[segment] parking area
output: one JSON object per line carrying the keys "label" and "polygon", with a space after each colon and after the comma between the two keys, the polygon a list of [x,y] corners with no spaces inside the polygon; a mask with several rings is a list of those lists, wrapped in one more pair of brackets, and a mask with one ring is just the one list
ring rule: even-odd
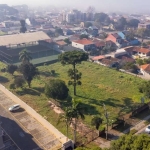
{"label": "parking area", "polygon": [[[9,135],[17,146],[11,149],[12,150],[19,150],[17,149],[26,150],[43,150],[41,149],[48,150],[56,150],[60,148],[61,148],[61,144],[59,140],[51,132],[45,128],[35,119],[31,116],[23,109],[22,108],[14,112],[9,112],[8,108],[13,105],[15,104],[11,99],[7,97],[4,93],[0,91],[0,120],[2,123],[2,127],[6,132]],[[7,140],[5,141],[8,143],[11,143],[12,146],[15,145],[15,144],[13,144],[12,145],[11,140],[7,142]],[[7,147],[5,149],[9,150]]]}

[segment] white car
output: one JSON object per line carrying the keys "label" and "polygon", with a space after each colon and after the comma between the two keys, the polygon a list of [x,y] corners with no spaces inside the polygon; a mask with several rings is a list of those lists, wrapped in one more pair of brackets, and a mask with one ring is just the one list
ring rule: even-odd
{"label": "white car", "polygon": [[147,129],[146,127],[145,132],[150,134],[150,126],[147,126]]}
{"label": "white car", "polygon": [[12,106],[9,108],[9,111],[14,111],[19,109],[20,107],[20,105],[18,104],[16,104]]}

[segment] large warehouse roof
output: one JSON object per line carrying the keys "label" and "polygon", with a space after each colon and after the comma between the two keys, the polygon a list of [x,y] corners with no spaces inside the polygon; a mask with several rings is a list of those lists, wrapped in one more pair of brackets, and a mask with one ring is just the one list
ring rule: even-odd
{"label": "large warehouse roof", "polygon": [[43,40],[49,40],[50,38],[47,34],[42,31],[38,31],[40,32],[25,33],[22,33],[18,34],[8,35],[0,36],[0,46],[16,45],[19,44],[33,42]]}

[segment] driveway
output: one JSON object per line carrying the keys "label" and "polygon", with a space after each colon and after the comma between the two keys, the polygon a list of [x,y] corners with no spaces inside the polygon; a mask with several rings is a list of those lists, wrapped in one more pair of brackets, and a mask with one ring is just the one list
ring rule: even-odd
{"label": "driveway", "polygon": [[26,150],[43,150],[41,149],[48,150],[56,150],[60,148],[61,146],[61,144],[59,140],[51,133],[45,128],[35,119],[31,116],[23,109],[21,109],[15,112],[10,112],[9,113],[8,108],[14,104],[16,104],[1,91],[0,92],[0,120],[2,123],[2,127],[10,137],[15,144],[17,145],[16,148],[12,149],[13,150],[19,150],[17,149]]}

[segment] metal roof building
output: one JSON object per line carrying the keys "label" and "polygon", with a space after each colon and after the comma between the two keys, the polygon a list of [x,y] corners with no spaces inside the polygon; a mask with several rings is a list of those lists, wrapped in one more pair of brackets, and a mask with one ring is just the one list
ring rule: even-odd
{"label": "metal roof building", "polygon": [[22,33],[18,34],[8,35],[0,36],[0,46],[4,46],[17,45],[21,44],[30,43],[43,40],[51,40],[51,39],[47,34],[42,31],[38,31],[40,32],[25,33]]}

